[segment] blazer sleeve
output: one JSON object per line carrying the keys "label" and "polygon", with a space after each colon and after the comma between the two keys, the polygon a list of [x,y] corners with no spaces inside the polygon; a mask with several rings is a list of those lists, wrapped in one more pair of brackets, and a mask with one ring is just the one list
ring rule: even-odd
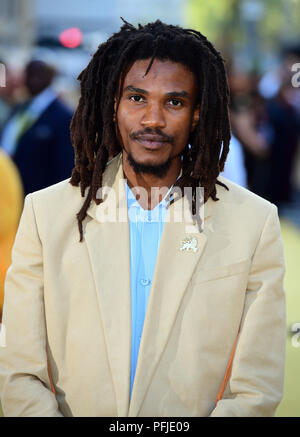
{"label": "blazer sleeve", "polygon": [[[23,211],[12,252],[12,262],[6,275],[4,305],[2,325],[2,340],[0,350],[0,382],[1,402],[4,415],[16,417],[27,416],[43,417],[50,416],[61,416],[55,396],[52,391],[47,369],[46,332],[43,291],[43,269],[42,246],[39,237],[30,194],[25,199]],[[4,330],[7,335],[4,339]]]}
{"label": "blazer sleeve", "polygon": [[270,204],[271,208],[267,217],[257,246],[255,250],[249,275],[242,319],[230,377],[223,397],[217,404],[210,417],[255,417],[274,416],[276,409],[282,398],[284,381],[286,334],[286,321],[285,292],[283,283],[285,271],[285,263],[283,246],[277,209],[276,205]]}

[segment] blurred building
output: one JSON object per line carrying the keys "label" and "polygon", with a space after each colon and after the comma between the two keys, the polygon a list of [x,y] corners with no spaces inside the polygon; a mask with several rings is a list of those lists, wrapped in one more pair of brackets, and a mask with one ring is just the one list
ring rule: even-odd
{"label": "blurred building", "polygon": [[[31,47],[34,42],[36,34],[35,18],[34,13],[34,0],[28,0],[24,1],[18,0],[0,0],[0,57],[6,60],[7,62],[15,64],[15,67],[20,68],[24,61],[27,57]],[[14,62],[9,62],[10,59],[14,54]]]}
{"label": "blurred building", "polygon": [[94,32],[100,32],[105,40],[113,32],[117,31],[121,23],[120,16],[127,20],[135,23],[155,20],[158,18],[165,20],[173,24],[180,24],[182,20],[184,0],[169,0],[167,3],[160,0],[154,0],[143,2],[139,0],[65,0],[35,0],[35,13],[38,24],[38,34],[42,37],[55,36],[59,32],[69,27],[79,27],[86,34]]}
{"label": "blurred building", "polygon": [[101,40],[107,39],[113,32],[117,31],[122,23],[120,16],[134,24],[159,19],[174,24],[182,24],[185,0],[170,0],[166,3],[159,0],[152,0],[148,2],[137,0],[55,0],[50,1],[46,0],[0,0],[0,50],[6,47],[29,47],[35,44],[47,46],[60,46],[58,35],[67,28],[77,27],[82,31],[87,42],[94,42],[97,46]]}
{"label": "blurred building", "polygon": [[[76,105],[78,94],[76,78],[90,60],[91,56],[97,49],[98,45],[119,29],[123,23],[121,17],[135,25],[139,22],[143,23],[160,19],[169,23],[182,25],[186,0],[170,0],[166,3],[159,0],[154,0],[143,2],[138,0],[10,0],[0,0],[0,57],[11,69],[20,71],[30,58],[41,59],[55,66],[60,76],[56,84],[56,90],[65,97],[72,106]],[[77,47],[69,48],[64,47],[60,41],[60,34],[70,28],[77,28],[82,34],[82,40]]]}
{"label": "blurred building", "polygon": [[[138,0],[53,0],[50,2],[47,0],[35,0],[33,3],[34,13],[36,24],[36,37],[37,45],[41,47],[46,47],[58,50],[62,48],[59,40],[59,36],[65,29],[74,28],[79,28],[83,35],[82,43],[78,49],[73,50],[64,51],[64,68],[76,75],[80,72],[81,66],[77,68],[72,62],[75,58],[82,59],[82,65],[86,65],[89,59],[83,56],[82,52],[90,54],[95,52],[99,44],[107,39],[114,32],[118,31],[120,27],[123,23],[120,17],[122,17],[133,24],[142,23],[155,20],[159,18],[173,24],[182,24],[183,11],[185,0],[170,0],[167,2],[161,2],[161,0],[153,0],[146,2],[142,2]],[[71,55],[73,59],[69,60]]]}
{"label": "blurred building", "polygon": [[34,15],[34,0],[28,0],[24,1],[16,0],[1,0],[0,5],[0,38],[1,46],[29,46],[32,44],[35,34],[35,28],[34,24],[35,20]]}

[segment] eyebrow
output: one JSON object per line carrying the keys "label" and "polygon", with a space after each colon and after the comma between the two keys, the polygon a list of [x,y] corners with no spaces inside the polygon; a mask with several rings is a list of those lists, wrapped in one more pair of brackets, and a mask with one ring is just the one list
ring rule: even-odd
{"label": "eyebrow", "polygon": [[[189,97],[189,93],[185,91],[174,91],[166,93],[167,98],[168,97],[178,97],[185,98]],[[131,85],[128,85],[124,90],[124,92],[128,91],[133,92],[149,95],[149,92],[143,89],[137,88]]]}

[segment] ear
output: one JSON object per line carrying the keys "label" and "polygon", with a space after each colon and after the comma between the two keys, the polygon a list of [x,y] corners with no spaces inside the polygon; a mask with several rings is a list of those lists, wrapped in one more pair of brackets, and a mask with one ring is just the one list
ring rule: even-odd
{"label": "ear", "polygon": [[194,109],[192,119],[191,132],[193,132],[196,126],[199,121],[200,115],[200,102]]}

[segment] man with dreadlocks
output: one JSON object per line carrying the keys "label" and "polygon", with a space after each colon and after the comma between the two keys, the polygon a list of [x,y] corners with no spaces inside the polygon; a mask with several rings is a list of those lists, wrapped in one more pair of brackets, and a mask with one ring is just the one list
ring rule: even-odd
{"label": "man with dreadlocks", "polygon": [[[274,205],[221,176],[229,149],[228,89],[223,60],[213,46],[201,33],[156,21],[136,28],[123,20],[122,28],[99,47],[86,69],[80,74],[81,98],[71,124],[71,137],[75,152],[75,164],[71,179],[27,195],[6,281],[3,324],[6,333],[5,346],[0,352],[0,384],[4,415],[18,416],[273,416],[282,396],[285,347],[285,303],[283,281],[285,262],[277,210]],[[174,218],[181,207],[185,213],[179,221]]]}

